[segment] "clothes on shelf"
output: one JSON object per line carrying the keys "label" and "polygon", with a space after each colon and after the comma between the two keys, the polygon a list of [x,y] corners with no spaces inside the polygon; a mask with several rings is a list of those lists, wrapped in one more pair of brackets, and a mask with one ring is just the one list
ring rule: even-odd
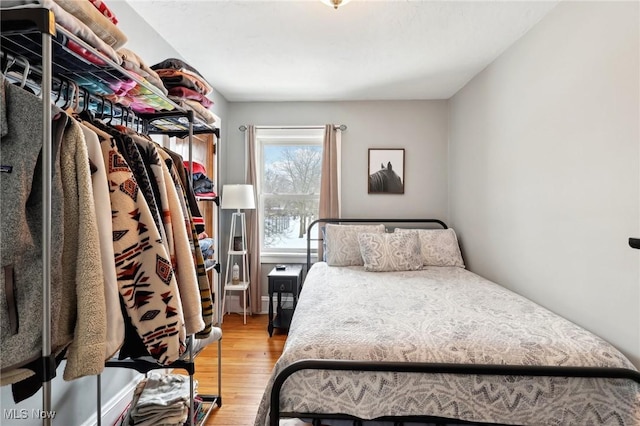
{"label": "clothes on shelf", "polygon": [[117,49],[124,46],[128,40],[125,34],[116,26],[114,22],[105,16],[89,1],[67,0],[52,0],[62,8],[82,22],[86,24],[99,38],[114,49]]}
{"label": "clothes on shelf", "polygon": [[207,259],[212,257],[214,253],[214,248],[215,240],[212,238],[203,238],[199,240],[198,240],[203,256]]}
{"label": "clothes on shelf", "polygon": [[117,25],[118,21],[116,17],[113,13],[108,7],[102,0],[89,0],[94,7],[102,14],[106,17],[115,25]]}
{"label": "clothes on shelf", "polygon": [[[193,190],[196,195],[202,197],[214,197],[217,195],[214,191],[214,183],[207,175],[205,166],[200,163],[196,162],[192,162],[192,170]],[[187,170],[191,167],[188,161],[184,161],[184,166]]]}
{"label": "clothes on shelf", "polygon": [[[170,111],[175,109],[175,105],[166,98],[167,90],[157,73],[144,63],[139,56],[130,50],[123,48],[127,40],[126,35],[119,30],[113,21],[117,21],[110,10],[101,1],[53,0],[3,0],[0,4],[0,9],[33,8],[44,7],[54,12],[58,24],[69,32],[82,40],[88,47],[83,45],[64,34],[57,35],[61,44],[76,55],[98,67],[108,67],[107,61],[90,50],[95,49],[115,64],[123,67],[134,78],[114,79],[107,75],[99,79],[88,79],[81,76],[74,76],[76,84],[115,103],[128,107],[139,113],[152,113],[158,111]],[[149,85],[155,87],[158,93],[148,89]],[[184,105],[180,105],[186,109],[192,109]]]}
{"label": "clothes on shelf", "polygon": [[[66,356],[64,380],[101,373],[105,361],[119,351],[119,357],[150,356],[162,366],[178,360],[185,352],[188,333],[202,339],[210,334],[213,320],[213,300],[189,200],[195,197],[184,172],[183,159],[130,129],[103,123],[87,112],[71,116],[53,104],[52,145],[53,150],[51,287],[52,293],[52,352],[60,360]],[[0,196],[3,209],[0,238],[3,272],[0,276],[0,300],[7,301],[0,306],[1,343],[3,350],[0,366],[2,385],[12,384],[16,402],[33,394],[41,384],[32,377],[42,350],[42,310],[32,308],[42,303],[41,205],[41,166],[39,159],[43,131],[41,121],[32,119],[34,112],[42,109],[42,100],[2,78],[0,104],[2,139],[0,149],[3,165]]]}
{"label": "clothes on shelf", "polygon": [[[72,0],[2,0],[0,8],[45,8],[53,11],[3,11],[3,22],[33,22],[51,30],[52,57],[48,59],[39,32],[11,30],[1,34],[4,75],[0,80],[1,177],[0,182],[0,204],[8,214],[0,217],[0,248],[3,270],[0,274],[0,322],[3,355],[0,359],[0,385],[11,384],[15,403],[33,396],[42,386],[46,391],[58,365],[66,359],[63,378],[69,380],[101,373],[107,364],[114,367],[113,356],[145,358],[120,365],[153,368],[188,365],[192,370],[194,349],[217,340],[219,354],[221,330],[213,325],[213,299],[197,234],[202,231],[193,220],[201,216],[180,156],[156,145],[150,139],[127,128],[175,135],[199,132],[216,130],[187,114],[163,114],[162,120],[172,132],[152,125],[161,111],[175,110],[158,75],[131,51],[115,52],[127,39],[115,26],[117,19],[101,0],[79,2]],[[47,109],[48,93],[43,98],[40,83],[51,79],[53,93],[51,135],[43,135],[42,111]],[[141,404],[138,411],[143,424],[166,424],[170,418]],[[51,144],[52,177],[43,179],[42,141]],[[181,399],[195,403],[195,419],[202,401],[193,397],[192,385]],[[51,314],[51,339],[45,339],[41,322]],[[184,424],[184,402],[179,410],[171,406],[177,424]],[[51,396],[44,392],[43,410],[51,407]],[[43,304],[43,288],[51,292],[50,303]],[[64,71],[70,64],[78,71],[67,77]],[[51,206],[44,200],[43,190],[51,193]],[[202,396],[206,399],[222,404],[218,396]],[[154,117],[135,115],[130,111],[152,113]],[[52,224],[50,233],[44,231],[48,217]],[[16,78],[15,64],[24,71]],[[87,111],[99,112],[102,122]],[[50,234],[51,244],[42,241]],[[21,88],[9,83],[21,81]]]}
{"label": "clothes on shelf", "polygon": [[[164,374],[156,372],[150,372],[145,379],[141,380],[136,387],[132,401],[123,419],[119,424],[123,426],[151,426],[159,424],[170,426],[181,426],[185,424],[189,417],[190,393],[190,381],[188,376],[176,374]],[[197,390],[197,381],[193,380],[194,394]]]}
{"label": "clothes on shelf", "polygon": [[180,106],[184,108],[193,110],[196,115],[201,119],[208,124],[213,124],[216,122],[215,115],[206,108],[199,102],[194,100],[188,99],[177,99],[170,96],[170,99],[176,101]]}
{"label": "clothes on shelf", "polygon": [[196,91],[186,87],[182,86],[176,86],[168,90],[168,96],[175,97],[181,99],[195,100],[201,103],[204,108],[209,108],[213,105],[213,101],[206,97],[202,94]]}
{"label": "clothes on shelf", "polygon": [[121,56],[123,68],[135,73],[143,78],[163,92],[164,96],[168,94],[168,92],[157,73],[148,66],[145,61],[140,58],[136,53],[126,48],[117,49],[117,53]]}
{"label": "clothes on shelf", "polygon": [[[83,21],[56,1],[52,0],[1,0],[0,9],[33,8],[47,8],[55,14],[56,22],[61,26],[100,52],[116,64],[120,65],[122,60],[115,50],[126,43],[126,36],[117,29],[114,24],[97,12],[104,20],[99,19],[95,21]],[[72,41],[68,40],[68,47],[95,64],[105,65],[101,59]],[[83,2],[69,0],[63,5],[72,7]],[[90,8],[95,9],[90,3],[86,2]],[[96,34],[96,29],[102,36]]]}
{"label": "clothes on shelf", "polygon": [[179,59],[173,58],[172,57],[150,67],[155,70],[162,81],[164,85],[168,90],[169,98],[185,109],[192,110],[201,119],[208,124],[213,124],[215,121],[215,117],[208,109],[214,104],[211,100],[205,97],[213,92],[213,88],[199,72],[187,63]]}
{"label": "clothes on shelf", "polygon": [[[184,61],[174,58],[168,58],[161,62],[150,67],[158,72],[158,74],[167,73],[168,75],[183,75],[194,84],[196,90],[204,95],[208,95],[212,93],[213,89],[199,71]],[[177,74],[172,73],[171,71],[178,71]]]}

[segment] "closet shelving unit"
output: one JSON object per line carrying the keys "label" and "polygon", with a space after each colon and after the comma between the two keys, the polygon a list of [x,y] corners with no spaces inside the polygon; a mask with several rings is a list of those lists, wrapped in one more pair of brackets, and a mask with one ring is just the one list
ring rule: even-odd
{"label": "closet shelving unit", "polygon": [[[151,118],[149,134],[161,134],[176,137],[175,145],[170,148],[189,160],[188,172],[191,177],[189,181],[193,182],[193,163],[201,163],[208,172],[214,172],[209,177],[213,178],[214,183],[219,182],[218,149],[220,137],[220,128],[216,127],[212,132],[200,131],[192,135],[207,134],[213,135],[206,138],[197,138],[201,144],[197,145],[194,141],[195,137],[191,137],[186,144],[182,143],[188,135],[180,130],[167,132],[166,128],[171,125],[163,117],[158,118],[157,116]],[[205,266],[205,271],[210,278],[211,286],[215,293],[214,302],[215,324],[221,324],[220,304],[222,291],[220,281],[221,265],[219,259],[219,207],[220,199],[218,195],[212,196],[206,196],[195,193],[195,200],[198,204],[204,220],[205,229],[215,240],[213,262]],[[156,130],[160,127],[166,130]],[[194,148],[199,145],[199,150]]]}
{"label": "closet shelving unit", "polygon": [[[189,164],[192,165],[192,148],[194,131],[193,127],[195,118],[193,111],[172,111],[168,112],[160,112],[153,114],[137,114],[144,120],[145,134],[159,134],[182,138],[189,137]],[[194,351],[193,346],[194,336],[190,336],[188,352],[188,356],[169,365],[164,366],[157,364],[150,356],[145,359],[134,359],[110,360],[106,362],[106,367],[117,367],[134,369],[139,372],[144,374],[157,369],[182,369],[188,373],[190,381],[190,413],[194,413],[193,377],[195,373],[195,359],[204,347]],[[217,339],[218,366],[217,385],[218,391],[217,395],[199,394],[205,405],[204,410],[204,416],[199,424],[205,424],[214,406],[222,407],[221,390],[221,339]],[[197,134],[212,133],[219,137],[219,128],[211,129],[200,129]],[[220,273],[220,265],[218,261],[211,268]],[[217,306],[219,291],[216,285],[215,296],[215,306]],[[193,172],[190,166],[189,177],[191,182]],[[194,426],[192,414],[190,420],[190,425]],[[215,283],[219,283],[219,279],[215,279]],[[218,311],[217,307],[213,310]],[[100,400],[100,394],[97,399]],[[186,129],[182,128],[186,125]]]}
{"label": "closet shelving unit", "polygon": [[[52,203],[51,194],[52,153],[51,148],[51,104],[52,82],[54,78],[73,82],[94,100],[102,99],[103,113],[105,100],[101,96],[108,95],[92,83],[101,82],[104,89],[111,82],[134,80],[138,85],[140,98],[147,96],[166,101],[167,110],[144,114],[135,114],[143,127],[143,132],[149,134],[161,134],[178,137],[189,137],[189,159],[191,163],[191,147],[193,134],[214,133],[219,138],[219,130],[195,118],[193,111],[186,111],[169,99],[157,88],[129,72],[56,23],[54,14],[46,8],[25,8],[21,9],[4,9],[0,14],[0,49],[4,61],[20,58],[31,67],[25,73],[31,72],[39,78],[42,101],[43,145],[42,152],[43,212],[42,255],[43,259],[42,282],[43,293],[42,302],[42,356],[37,377],[42,383],[42,411],[51,411],[51,381],[56,375],[56,364],[51,352],[51,207]],[[158,369],[175,368],[187,370],[192,385],[195,368],[194,360],[198,352],[193,350],[193,335],[189,340],[188,358],[166,366],[145,360],[130,360],[108,361],[107,366],[131,368],[143,373]],[[214,405],[221,406],[221,342],[218,338],[218,395],[199,395],[208,405],[203,424]],[[65,47],[70,39],[98,58],[99,66]],[[128,124],[130,110],[109,102],[111,117],[117,108],[124,117],[125,110]],[[98,425],[101,419],[100,382],[98,375]],[[191,407],[189,423],[193,425],[193,385],[191,388]],[[51,425],[51,419],[45,418],[42,425]],[[216,287],[216,297],[220,294]],[[219,263],[216,269],[219,274]]]}

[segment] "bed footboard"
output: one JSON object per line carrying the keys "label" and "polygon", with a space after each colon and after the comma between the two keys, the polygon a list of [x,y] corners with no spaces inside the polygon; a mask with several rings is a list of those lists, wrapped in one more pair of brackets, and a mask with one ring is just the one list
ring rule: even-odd
{"label": "bed footboard", "polygon": [[[295,362],[283,369],[275,378],[270,396],[270,426],[278,426],[280,416],[289,417],[314,418],[314,424],[319,424],[320,420],[338,419],[353,420],[355,425],[366,420],[347,415],[308,413],[281,413],[279,405],[281,388],[286,380],[295,372],[303,370],[366,371],[416,373],[515,376],[574,377],[587,378],[628,379],[640,384],[640,372],[629,369],[621,368],[550,366],[494,365],[397,362],[336,360],[317,360],[303,360]],[[392,421],[398,424],[405,422],[424,422],[441,423],[445,421],[454,421],[461,424],[470,423],[455,419],[438,418],[427,416],[394,416],[374,419],[378,421]]]}

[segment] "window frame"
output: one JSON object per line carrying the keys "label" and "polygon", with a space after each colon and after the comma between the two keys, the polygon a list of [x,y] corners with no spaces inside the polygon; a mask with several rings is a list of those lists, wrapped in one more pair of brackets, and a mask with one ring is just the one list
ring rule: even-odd
{"label": "window frame", "polygon": [[[256,129],[256,142],[257,148],[256,152],[257,180],[257,199],[260,219],[259,228],[259,233],[261,252],[261,258],[276,258],[299,257],[306,255],[306,243],[304,248],[285,247],[281,248],[269,248],[264,246],[265,218],[265,201],[269,199],[290,199],[294,200],[309,199],[319,201],[320,193],[314,194],[287,194],[263,193],[263,183],[265,179],[264,155],[265,147],[270,146],[308,146],[319,147],[322,153],[324,136],[324,128],[302,129]],[[312,253],[318,252],[315,245],[312,249]]]}

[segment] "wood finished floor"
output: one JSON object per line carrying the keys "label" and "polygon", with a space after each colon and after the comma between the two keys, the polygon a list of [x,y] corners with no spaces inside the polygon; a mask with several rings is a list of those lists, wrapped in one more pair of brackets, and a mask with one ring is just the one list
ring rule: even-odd
{"label": "wood finished floor", "polygon": [[[218,426],[253,426],[256,412],[272,369],[282,351],[287,334],[279,330],[274,330],[274,335],[270,338],[267,331],[268,315],[259,315],[247,316],[247,324],[243,325],[242,314],[225,315],[222,327],[223,332],[222,345],[222,407],[214,408],[206,424]],[[211,344],[200,353],[196,360],[196,371],[195,376],[198,381],[198,392],[202,394],[217,394],[217,344]]]}

